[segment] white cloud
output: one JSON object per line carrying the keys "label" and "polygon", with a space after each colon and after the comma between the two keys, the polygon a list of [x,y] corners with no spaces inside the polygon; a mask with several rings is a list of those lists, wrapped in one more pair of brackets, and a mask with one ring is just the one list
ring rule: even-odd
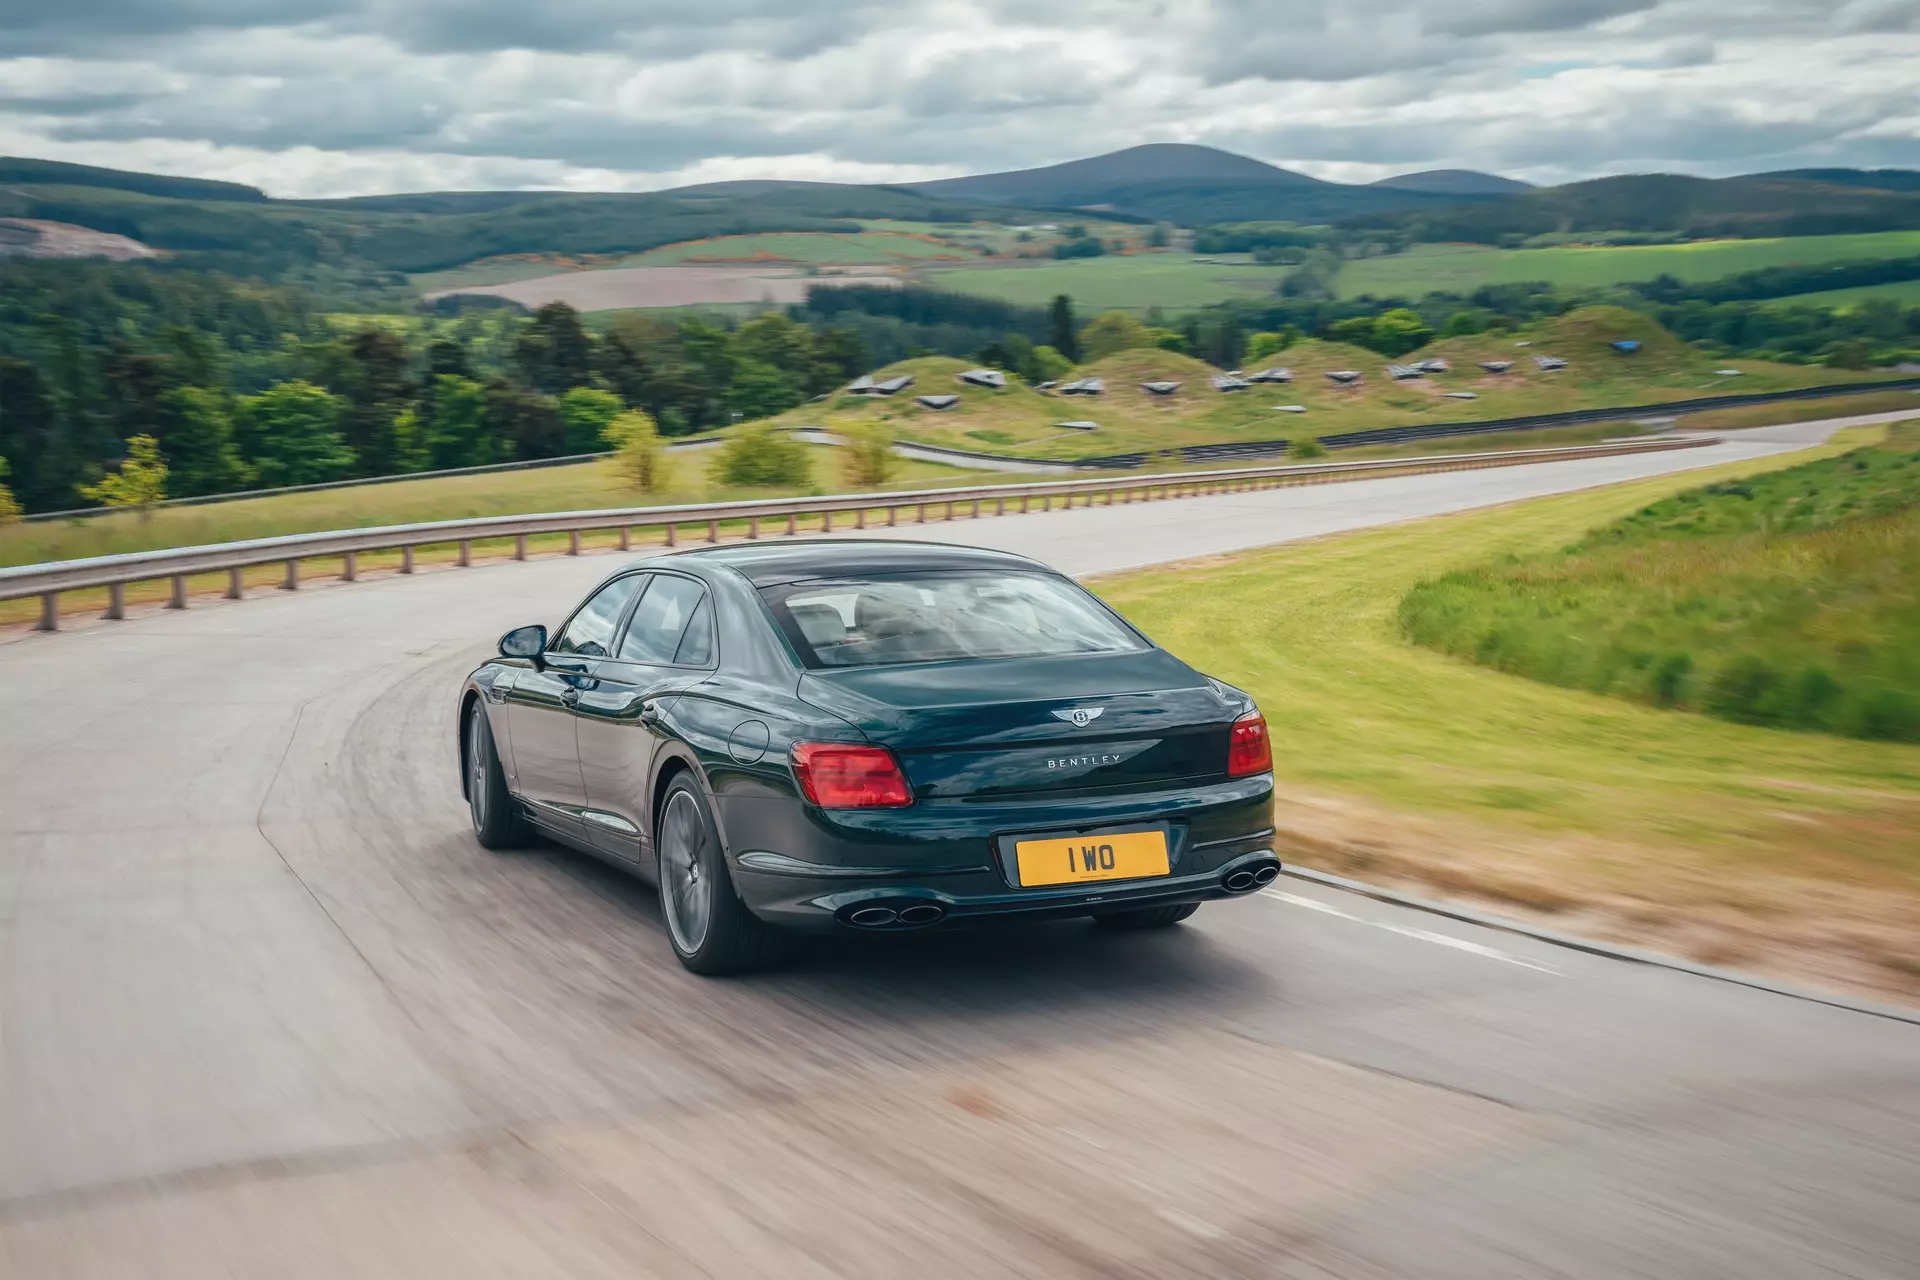
{"label": "white cloud", "polygon": [[1209,142],[1329,178],[1368,179],[1414,168],[1471,166],[1544,181],[1654,168],[1719,174],[1804,164],[1920,164],[1910,69],[1920,61],[1920,0],[1764,0],[1732,16],[1718,0],[1494,0],[1451,10],[1400,0],[1064,0],[1046,7],[1005,0],[707,0],[699,5],[622,0],[75,0],[0,12],[0,149],[12,153],[239,179],[287,196],[507,186],[637,190],[741,176],[884,182],[1043,164],[1147,141]]}

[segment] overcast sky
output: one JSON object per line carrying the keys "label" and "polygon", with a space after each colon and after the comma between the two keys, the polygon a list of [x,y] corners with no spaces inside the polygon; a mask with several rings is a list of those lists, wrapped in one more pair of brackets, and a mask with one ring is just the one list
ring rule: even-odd
{"label": "overcast sky", "polygon": [[647,189],[725,178],[782,177],[873,183],[1034,166],[1155,140],[1208,143],[1336,180],[1359,181],[1415,169],[1467,166],[1545,182],[1616,172],[1677,171],[1712,175],[1814,165],[1920,167],[1920,0],[1185,0],[79,0],[0,0],[0,153],[241,180],[282,196],[511,187]]}

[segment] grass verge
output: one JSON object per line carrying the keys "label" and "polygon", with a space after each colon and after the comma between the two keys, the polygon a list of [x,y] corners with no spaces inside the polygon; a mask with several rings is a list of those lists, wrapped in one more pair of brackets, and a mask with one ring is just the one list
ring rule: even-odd
{"label": "grass verge", "polygon": [[1400,598],[1419,580],[1499,556],[1553,549],[1681,490],[1845,451],[1839,443],[1824,449],[1105,579],[1095,588],[1166,647],[1258,698],[1273,730],[1283,855],[1334,871],[1492,902],[1503,909],[1553,917],[1561,926],[1829,984],[1913,996],[1920,982],[1920,747],[1784,732],[1647,707],[1489,671],[1405,642],[1396,619]]}

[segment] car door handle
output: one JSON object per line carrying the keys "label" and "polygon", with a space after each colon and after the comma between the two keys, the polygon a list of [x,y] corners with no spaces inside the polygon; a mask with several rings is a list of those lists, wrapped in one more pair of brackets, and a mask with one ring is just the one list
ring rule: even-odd
{"label": "car door handle", "polygon": [[560,696],[562,703],[569,707],[576,707],[580,700],[580,692],[576,687],[568,686],[562,690]]}
{"label": "car door handle", "polygon": [[643,700],[640,705],[639,716],[642,722],[649,724],[656,724],[660,721],[661,715],[658,703],[652,700]]}

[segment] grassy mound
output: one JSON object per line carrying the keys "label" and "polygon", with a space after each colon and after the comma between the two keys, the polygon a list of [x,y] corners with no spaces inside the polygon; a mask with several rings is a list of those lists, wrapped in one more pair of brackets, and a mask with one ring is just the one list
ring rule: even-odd
{"label": "grassy mound", "polygon": [[1414,587],[1401,601],[1400,626],[1412,641],[1513,674],[1749,723],[1920,742],[1920,425],[1901,425],[1882,444],[1751,480],[1707,486],[1671,497],[1591,533],[1563,551],[1450,573]]}

